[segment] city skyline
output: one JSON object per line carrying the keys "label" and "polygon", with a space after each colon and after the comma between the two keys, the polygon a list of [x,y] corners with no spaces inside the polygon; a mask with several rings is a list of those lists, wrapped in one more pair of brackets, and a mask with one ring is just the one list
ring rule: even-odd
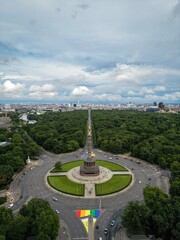
{"label": "city skyline", "polygon": [[12,1],[8,0],[0,0],[1,5],[0,14],[0,103],[26,102],[49,103],[67,103],[71,102],[90,103],[153,103],[154,101],[168,103],[180,103],[180,86],[179,82],[180,76],[180,52],[179,48],[180,40],[180,0],[157,0],[147,1],[115,0],[111,1],[105,0],[101,1],[89,0],[52,0],[26,1],[16,0]]}

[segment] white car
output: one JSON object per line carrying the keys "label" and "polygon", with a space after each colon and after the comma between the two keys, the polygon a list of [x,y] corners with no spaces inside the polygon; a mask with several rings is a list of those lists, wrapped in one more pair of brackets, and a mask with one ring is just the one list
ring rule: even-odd
{"label": "white car", "polygon": [[8,208],[12,208],[14,205],[12,202],[8,207]]}
{"label": "white car", "polygon": [[111,222],[111,226],[114,226],[115,222],[115,220],[112,220]]}
{"label": "white car", "polygon": [[55,210],[56,213],[59,214],[59,210]]}
{"label": "white car", "polygon": [[57,201],[57,198],[55,197],[53,197],[53,201]]}

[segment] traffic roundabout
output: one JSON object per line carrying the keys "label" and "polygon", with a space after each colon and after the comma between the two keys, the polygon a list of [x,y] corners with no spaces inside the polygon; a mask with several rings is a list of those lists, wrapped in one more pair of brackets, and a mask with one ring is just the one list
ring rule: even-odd
{"label": "traffic roundabout", "polygon": [[[84,198],[106,197],[116,193],[116,194],[128,187],[128,190],[132,186],[134,178],[132,172],[122,166],[118,164],[112,163],[106,161],[98,160],[99,167],[100,171],[98,176],[85,176],[80,174],[80,165],[84,161],[77,161],[73,162],[73,167],[76,162],[79,166],[71,168],[70,166],[68,171],[56,172],[56,170],[54,174],[54,169],[47,173],[47,181],[50,186],[55,189],[60,193],[67,194],[71,196],[76,196]],[[62,169],[67,169],[67,166],[62,165]],[[67,163],[63,165],[69,164],[71,167],[71,163]]]}
{"label": "traffic roundabout", "polygon": [[[118,156],[95,149],[94,150],[97,159],[101,159],[107,163],[114,163],[120,166],[123,166],[132,173],[133,180],[129,186],[123,190],[105,197],[102,195],[98,197],[82,197],[78,196],[72,197],[74,195],[68,195],[55,190],[48,185],[45,177],[54,166],[56,162],[60,161],[64,164],[68,164],[70,162],[75,163],[72,169],[76,167],[76,159],[83,159],[84,150],[80,149],[75,152],[57,155],[44,151],[41,155],[36,165],[31,163],[26,170],[26,174],[21,173],[15,178],[10,187],[12,191],[11,193],[14,198],[14,203],[13,210],[20,208],[24,203],[35,197],[38,198],[43,198],[49,202],[54,210],[58,210],[62,223],[59,235],[61,239],[66,240],[83,238],[87,238],[87,233],[81,221],[77,220],[76,212],[77,210],[94,209],[101,209],[103,214],[98,218],[96,223],[99,227],[97,230],[95,227],[95,235],[96,239],[101,236],[105,228],[109,229],[108,225],[116,213],[118,218],[119,214],[119,210],[125,207],[129,201],[137,200],[142,202],[143,198],[143,188],[148,184],[151,186],[158,186],[164,189],[165,192],[168,191],[167,183],[167,178],[163,176],[163,172],[155,166],[144,161],[125,157],[127,156]],[[117,223],[117,219],[114,227],[115,229]],[[58,201],[53,201],[55,197]],[[101,164],[97,160],[97,164]]]}

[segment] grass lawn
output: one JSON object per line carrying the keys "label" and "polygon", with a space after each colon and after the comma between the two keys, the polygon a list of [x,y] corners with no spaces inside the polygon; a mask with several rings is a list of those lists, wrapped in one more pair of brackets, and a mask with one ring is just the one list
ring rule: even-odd
{"label": "grass lawn", "polygon": [[[127,171],[127,169],[122,166],[118,164],[102,160],[96,160],[96,163],[100,166],[105,167],[112,171]],[[66,172],[73,168],[77,167],[83,164],[83,160],[76,160],[78,161],[67,162],[69,163],[62,164],[62,172]],[[54,168],[51,171],[51,173],[61,172],[58,169]]]}
{"label": "grass lawn", "polygon": [[[77,160],[79,161],[74,161],[63,164],[62,165],[62,172],[66,172],[73,168],[77,167],[81,165],[82,165],[83,161],[84,160]],[[58,169],[54,168],[51,170],[51,174],[52,173],[60,172]]]}
{"label": "grass lawn", "polygon": [[130,175],[114,175],[110,180],[104,183],[99,184],[95,184],[96,197],[97,196],[106,195],[114,193],[119,191],[125,188],[130,184],[132,180],[132,176]]}
{"label": "grass lawn", "polygon": [[105,167],[112,171],[127,171],[127,169],[122,166],[118,164],[102,160],[96,160],[96,163],[100,166]]}
{"label": "grass lawn", "polygon": [[80,196],[84,196],[84,184],[81,184],[70,181],[66,176],[49,176],[48,178],[48,182],[51,186],[57,190],[62,192],[65,193],[72,195]]}

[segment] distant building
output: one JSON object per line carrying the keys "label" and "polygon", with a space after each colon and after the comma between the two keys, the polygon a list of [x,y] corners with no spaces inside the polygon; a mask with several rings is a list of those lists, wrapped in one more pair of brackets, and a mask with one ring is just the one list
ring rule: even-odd
{"label": "distant building", "polygon": [[11,105],[9,104],[5,104],[4,107],[4,109],[9,110],[7,109],[11,109]]}
{"label": "distant building", "polygon": [[164,109],[164,105],[163,102],[159,102],[158,106],[160,109]]}
{"label": "distant building", "polygon": [[160,110],[159,107],[155,106],[148,106],[150,107],[146,108],[146,111],[149,112],[156,112]]}

